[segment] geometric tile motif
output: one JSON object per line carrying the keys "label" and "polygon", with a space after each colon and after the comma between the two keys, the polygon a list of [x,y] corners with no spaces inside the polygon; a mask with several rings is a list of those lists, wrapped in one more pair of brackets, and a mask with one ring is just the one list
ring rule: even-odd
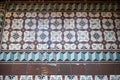
{"label": "geometric tile motif", "polygon": [[120,75],[110,75],[110,80],[120,80]]}
{"label": "geometric tile motif", "polygon": [[5,80],[18,80],[18,76],[16,75],[7,75],[9,76],[5,76]]}
{"label": "geometric tile motif", "polygon": [[80,75],[80,80],[93,80],[93,77],[90,75]]}
{"label": "geometric tile motif", "polygon": [[48,80],[62,80],[62,75],[50,75],[50,79]]}
{"label": "geometric tile motif", "polygon": [[75,50],[107,50],[119,50],[120,48],[120,39],[119,34],[120,30],[119,26],[120,22],[119,20],[120,18],[119,13],[105,12],[58,12],[60,11],[56,12],[37,12],[33,11],[35,12],[6,12],[5,25],[4,30],[2,34],[2,50],[34,50]]}
{"label": "geometric tile motif", "polygon": [[20,80],[33,80],[33,76],[31,75],[21,75],[20,78]]}
{"label": "geometric tile motif", "polygon": [[1,52],[0,55],[0,61],[3,62],[15,62],[20,61],[27,62],[25,61],[40,62],[47,62],[45,61],[50,62],[55,62],[53,61],[57,62],[55,61],[59,62],[59,61],[61,62],[62,61],[66,62],[67,61],[73,62],[72,61],[76,62],[85,61],[120,61],[120,52],[81,52],[83,51],[79,52],[66,52],[68,51],[64,52],[60,52],[62,51],[54,52],[56,51],[51,52],[47,51],[49,52]]}
{"label": "geometric tile motif", "polygon": [[65,75],[65,80],[78,80],[78,77],[75,75]]}
{"label": "geometric tile motif", "polygon": [[[4,14],[4,10],[1,9],[1,8],[2,7],[0,3],[0,41],[1,43],[1,40],[2,36],[1,38],[2,32],[3,24]],[[0,47],[0,49],[1,49],[1,48]]]}
{"label": "geometric tile motif", "polygon": [[95,80],[108,80],[108,79],[107,75],[96,75],[95,78]]}
{"label": "geometric tile motif", "polygon": [[[105,4],[105,3],[100,4],[102,3],[87,3],[83,4],[85,3],[79,3],[82,1],[78,1],[77,5],[76,3],[46,3],[42,4],[38,3],[32,3],[30,4],[26,3],[20,4],[22,3],[8,3],[7,6],[8,4],[7,9],[9,11],[55,11],[53,10],[58,11],[62,11],[60,10],[65,11],[69,10],[82,11],[92,11],[93,13],[91,14],[95,14],[94,10],[95,11],[100,10],[100,11],[104,11],[104,10],[107,11],[116,11],[120,9],[118,5],[119,5],[117,2]],[[103,15],[106,16],[110,16],[110,15],[108,12],[107,14],[104,12]],[[93,16],[98,16],[97,14]]]}

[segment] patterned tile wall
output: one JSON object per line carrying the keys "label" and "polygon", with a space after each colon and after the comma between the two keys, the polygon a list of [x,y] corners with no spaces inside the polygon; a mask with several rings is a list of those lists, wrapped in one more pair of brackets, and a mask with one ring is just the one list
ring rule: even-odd
{"label": "patterned tile wall", "polygon": [[6,15],[5,24],[2,41],[2,50],[119,50],[120,48],[120,12],[7,12]]}
{"label": "patterned tile wall", "polygon": [[[5,17],[3,12],[4,8],[0,13],[0,25],[4,21],[5,23],[3,29],[1,27],[4,25],[0,26],[0,31],[4,30],[3,31],[2,33],[1,48],[0,57],[0,61],[6,62],[11,61],[42,61],[40,62],[49,61],[82,61],[120,61],[120,11],[119,13],[120,8],[118,4],[119,3],[110,3],[108,4],[102,3],[52,3],[54,4],[48,3],[42,4],[36,3],[34,4],[30,3],[7,3],[6,8]],[[5,18],[5,20],[2,19]]]}
{"label": "patterned tile wall", "polygon": [[0,80],[119,80],[120,79],[120,75],[108,75],[110,76],[106,75],[94,75],[96,76],[88,75],[18,75],[20,76],[16,75],[5,75],[7,76],[0,75]]}
{"label": "patterned tile wall", "polygon": [[[1,36],[2,33],[2,28],[3,24],[4,12],[5,12],[3,8],[4,6],[4,5],[0,3],[0,43],[1,41],[2,36],[1,38],[2,34]],[[0,49],[1,51],[1,47]]]}

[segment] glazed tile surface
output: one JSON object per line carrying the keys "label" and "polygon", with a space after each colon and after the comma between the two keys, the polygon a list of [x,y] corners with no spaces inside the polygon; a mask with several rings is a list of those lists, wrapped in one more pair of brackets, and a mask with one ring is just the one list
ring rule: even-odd
{"label": "glazed tile surface", "polygon": [[6,24],[4,28],[2,39],[2,50],[34,50],[75,50],[73,51],[80,50],[119,50],[120,48],[120,30],[119,25],[120,27],[120,20],[119,22],[120,17],[119,13],[115,12],[90,12],[56,12],[52,11],[54,12],[8,12],[6,13],[5,24]]}
{"label": "glazed tile surface", "polygon": [[[6,9],[5,7],[4,9],[3,4],[0,4],[0,40],[1,44],[0,53],[0,62],[13,62],[11,61],[20,62],[20,61],[24,62],[28,61],[29,62],[42,62],[49,61],[47,62],[61,61],[65,62],[69,61],[70,62],[74,61],[78,62],[83,61],[120,61],[120,11],[119,13],[120,8],[119,8],[117,3],[102,4],[98,3],[84,3],[86,4],[80,3],[70,3],[72,4],[66,3],[53,3],[55,4],[48,3],[43,4],[35,3],[36,4],[30,3],[31,4],[23,3],[24,4],[19,3],[13,4],[15,3],[7,3]],[[40,79],[37,76],[36,79]],[[32,77],[29,78],[32,80]]]}

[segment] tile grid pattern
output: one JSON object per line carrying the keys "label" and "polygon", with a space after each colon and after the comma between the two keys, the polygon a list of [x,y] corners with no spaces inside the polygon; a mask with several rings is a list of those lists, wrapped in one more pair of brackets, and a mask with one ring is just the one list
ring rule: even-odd
{"label": "tile grid pattern", "polygon": [[2,43],[2,50],[119,50],[120,48],[120,13],[114,12],[115,13],[109,12],[38,12],[40,13],[34,12],[7,12],[6,15],[6,25],[4,28]]}
{"label": "tile grid pattern", "polygon": [[88,75],[79,75],[81,76],[77,75],[33,75],[35,76],[31,75],[18,75],[20,76],[14,75],[5,75],[7,76],[0,75],[0,80],[19,80],[17,79],[22,80],[119,80],[120,79],[120,75],[108,75],[110,76],[106,75],[94,75],[96,76]]}
{"label": "tile grid pattern", "polygon": [[[101,4],[97,3],[95,4],[89,3],[91,4],[86,3],[86,4],[81,3],[69,4],[63,3],[57,4],[59,3],[53,4],[50,3],[46,4],[26,4],[28,3],[22,4],[10,4],[8,3],[6,15],[5,24],[4,30],[2,38],[2,52],[0,52],[0,61],[53,61],[120,61],[120,55],[119,51],[115,52],[120,49],[120,15],[119,8],[117,3],[111,3],[107,4],[107,5],[103,3]],[[101,50],[101,52],[96,52],[96,50]],[[108,50],[113,50],[112,52],[108,52]],[[56,50],[60,50],[59,52],[55,52]],[[83,52],[79,50],[83,50],[85,52]],[[93,52],[89,51],[93,49]],[[39,52],[34,52],[34,51],[38,51]],[[64,11],[68,10],[68,12]],[[116,11],[114,12],[111,11]],[[60,51],[62,50],[63,52]]]}
{"label": "tile grid pattern", "polygon": [[[5,12],[3,7],[4,5],[0,3],[0,43],[1,41],[2,36],[1,38],[2,34],[2,30],[3,26],[2,28],[3,24],[4,12]],[[1,47],[0,49],[1,51]]]}

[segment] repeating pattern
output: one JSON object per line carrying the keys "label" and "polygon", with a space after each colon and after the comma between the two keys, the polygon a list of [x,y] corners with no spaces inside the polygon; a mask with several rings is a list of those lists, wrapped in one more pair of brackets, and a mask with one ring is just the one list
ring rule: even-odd
{"label": "repeating pattern", "polygon": [[6,25],[5,25],[3,34],[2,43],[2,50],[119,50],[120,48],[120,13],[118,12],[48,12],[42,11],[44,12],[7,12],[5,22],[6,20]]}
{"label": "repeating pattern", "polygon": [[[5,75],[7,76],[0,75],[0,80],[18,80],[18,76],[19,78],[19,80],[118,80],[120,79],[120,75],[108,75],[110,76],[106,75],[94,75],[96,76],[88,75],[18,75],[20,76],[16,75]],[[95,79],[94,78],[95,76]]]}
{"label": "repeating pattern", "polygon": [[3,21],[4,15],[3,4],[0,4],[0,43],[1,41],[1,37],[2,31]]}
{"label": "repeating pattern", "polygon": [[[7,7],[6,5],[7,10],[4,16],[4,13],[3,4],[0,4],[0,34],[1,36],[2,26],[4,25],[3,29],[2,36],[2,41],[0,37],[1,43],[0,61],[2,62],[15,61],[15,62],[20,61],[45,62],[46,61],[50,62],[55,61],[71,61],[69,62],[75,61],[79,62],[80,61],[120,61],[120,51],[119,53],[120,47],[120,11],[119,13],[120,8],[118,3],[64,3],[47,3],[43,4],[35,3],[34,4],[30,3],[31,4],[25,3],[7,3]],[[92,77],[87,76],[83,76],[80,80],[92,80]],[[31,79],[32,80],[32,76],[24,76],[20,78],[22,79],[21,80],[27,79]],[[72,77],[66,76],[65,79],[67,80],[71,79],[72,80],[76,79],[76,77]],[[51,76],[51,80],[53,80],[53,78],[61,79],[61,76],[56,77],[57,76]],[[97,79],[95,80],[103,80],[107,78],[103,78],[105,77],[101,78],[99,79],[99,77],[94,77]],[[18,79],[18,78],[14,76],[15,77],[11,77],[10,76],[11,80]],[[37,80],[41,79],[41,75],[36,77],[36,80]],[[3,23],[3,17],[6,17],[5,18],[5,24],[4,24]],[[9,80],[9,76],[5,78],[7,79],[5,80]],[[48,78],[46,77],[42,77],[45,80]],[[113,50],[112,52],[108,52],[108,50]],[[100,52],[96,51],[99,50]]]}
{"label": "repeating pattern", "polygon": [[78,3],[43,3],[45,4],[35,3],[31,4],[27,3],[12,3],[8,4],[7,9],[9,11],[27,11],[25,10],[30,11],[59,11],[64,10],[62,11],[70,10],[81,11],[81,10],[85,11],[85,10],[89,11],[93,10],[98,11],[96,10],[109,11],[115,11],[120,10],[119,3],[80,3],[78,0]]}
{"label": "repeating pattern", "polygon": [[21,62],[20,61],[24,62],[28,61],[33,62],[47,62],[45,61],[49,62],[53,62],[55,61],[60,62],[64,61],[65,62],[69,61],[70,62],[74,61],[72,62],[87,61],[120,61],[120,52],[61,52],[57,51],[59,52],[1,52],[0,55],[0,61],[3,62],[1,61],[6,62],[10,61],[19,62],[17,61]]}

